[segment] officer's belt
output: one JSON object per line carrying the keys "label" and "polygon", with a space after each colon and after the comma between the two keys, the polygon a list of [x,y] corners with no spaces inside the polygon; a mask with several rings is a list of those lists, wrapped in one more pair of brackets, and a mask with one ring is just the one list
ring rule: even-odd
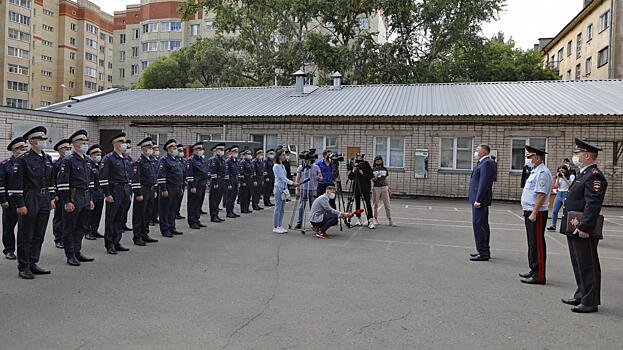
{"label": "officer's belt", "polygon": [[27,188],[29,189],[24,189],[24,193],[47,193],[49,192],[48,188],[41,188],[37,189],[33,188]]}

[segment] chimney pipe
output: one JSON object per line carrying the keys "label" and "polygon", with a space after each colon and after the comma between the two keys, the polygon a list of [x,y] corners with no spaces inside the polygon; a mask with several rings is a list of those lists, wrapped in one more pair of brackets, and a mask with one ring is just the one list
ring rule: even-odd
{"label": "chimney pipe", "polygon": [[340,71],[337,71],[332,74],[331,74],[330,78],[331,78],[333,83],[332,90],[341,90],[342,86],[341,85],[341,81],[342,75],[338,72]]}
{"label": "chimney pipe", "polygon": [[294,96],[303,96],[304,94],[304,84],[305,74],[302,70],[298,70],[298,71],[292,74],[295,78],[295,91]]}

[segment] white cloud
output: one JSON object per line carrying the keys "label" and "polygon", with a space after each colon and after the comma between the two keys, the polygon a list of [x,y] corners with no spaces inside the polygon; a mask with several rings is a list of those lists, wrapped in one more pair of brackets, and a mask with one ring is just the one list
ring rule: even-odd
{"label": "white cloud", "polygon": [[116,11],[120,11],[125,9],[126,5],[131,4],[139,4],[141,0],[91,0],[91,2],[95,3],[104,11],[112,15]]}

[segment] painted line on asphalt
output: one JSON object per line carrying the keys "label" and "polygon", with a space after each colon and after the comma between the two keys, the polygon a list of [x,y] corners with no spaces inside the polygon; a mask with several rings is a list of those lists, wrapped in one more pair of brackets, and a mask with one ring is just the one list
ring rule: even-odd
{"label": "painted line on asphalt", "polygon": [[517,214],[510,210],[507,210],[508,213],[514,216],[520,220],[523,221],[525,221],[525,218]]}

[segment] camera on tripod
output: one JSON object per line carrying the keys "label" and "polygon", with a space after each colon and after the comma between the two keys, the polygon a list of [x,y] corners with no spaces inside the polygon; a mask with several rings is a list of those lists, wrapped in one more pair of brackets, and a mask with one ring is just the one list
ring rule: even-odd
{"label": "camera on tripod", "polygon": [[351,170],[355,167],[358,167],[365,161],[364,156],[365,158],[365,154],[361,154],[357,153],[355,158],[351,158],[347,164],[347,170]]}
{"label": "camera on tripod", "polygon": [[316,152],[316,149],[312,149],[300,153],[298,158],[301,160],[308,161],[313,161],[318,159],[318,154],[314,153]]}
{"label": "camera on tripod", "polygon": [[335,153],[331,155],[331,161],[335,163],[343,162],[345,159],[343,154],[337,153]]}

